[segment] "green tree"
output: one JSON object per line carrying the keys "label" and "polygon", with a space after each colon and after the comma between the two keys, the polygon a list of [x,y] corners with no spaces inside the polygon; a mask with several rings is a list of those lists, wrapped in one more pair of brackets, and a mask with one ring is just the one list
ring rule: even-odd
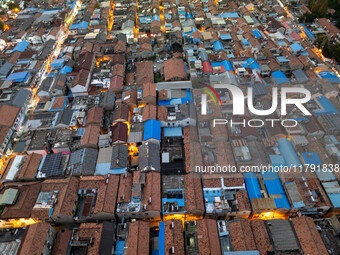
{"label": "green tree", "polygon": [[312,13],[315,13],[321,15],[319,16],[323,16],[326,15],[328,7],[328,0],[316,0],[315,4],[313,5],[311,9]]}
{"label": "green tree", "polygon": [[19,4],[18,4],[14,2],[10,2],[8,5],[8,8],[11,10],[18,8],[19,10]]}

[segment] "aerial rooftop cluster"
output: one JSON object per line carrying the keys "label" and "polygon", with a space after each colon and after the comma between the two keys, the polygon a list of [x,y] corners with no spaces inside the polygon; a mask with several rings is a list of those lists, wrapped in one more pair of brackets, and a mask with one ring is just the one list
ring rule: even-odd
{"label": "aerial rooftop cluster", "polygon": [[[0,250],[10,254],[215,254],[233,255],[306,254],[312,255],[340,254],[340,169],[340,136],[339,67],[335,61],[324,57],[317,42],[320,35],[327,37],[329,42],[339,43],[340,30],[326,18],[315,19],[312,23],[300,23],[297,18],[312,11],[305,4],[295,5],[277,0],[244,1],[208,0],[162,0],[62,1],[43,0],[39,1],[17,1],[14,9],[1,12],[0,17],[3,27],[0,37]],[[258,109],[268,109],[272,105],[272,88],[303,87],[311,92],[311,100],[304,105],[312,115],[306,116],[296,108],[288,107],[288,116],[281,116],[277,110],[271,116],[259,117],[247,111],[244,116],[233,116],[233,95],[226,89],[218,88],[220,84],[231,84],[246,92],[252,86],[254,105]],[[263,126],[237,125],[214,125],[215,118],[242,123],[254,119],[294,119],[298,125],[290,127],[265,121]],[[239,169],[256,166],[251,172],[211,173],[197,172],[197,165],[201,169],[214,166],[229,166]],[[207,114],[202,114],[202,95],[208,92]],[[265,171],[260,166],[286,167],[289,171]],[[289,98],[298,98],[300,94],[291,94]],[[304,171],[294,171],[293,165]]]}

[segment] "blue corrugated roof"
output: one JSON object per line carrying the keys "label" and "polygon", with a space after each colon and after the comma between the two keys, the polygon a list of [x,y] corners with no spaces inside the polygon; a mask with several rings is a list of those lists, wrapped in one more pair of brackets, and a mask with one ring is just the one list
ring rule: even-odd
{"label": "blue corrugated roof", "polygon": [[330,82],[333,83],[340,83],[340,80],[336,75],[326,71],[321,71],[323,72],[319,72],[319,76],[320,74],[321,78],[326,79]]}
{"label": "blue corrugated roof", "polygon": [[185,15],[185,19],[187,20],[188,19],[193,19],[192,14],[187,12]]}
{"label": "blue corrugated roof", "polygon": [[115,249],[115,253],[113,254],[118,255],[123,255],[124,253],[124,249],[125,241],[117,241],[116,244]]}
{"label": "blue corrugated roof", "polygon": [[301,163],[290,141],[284,138],[282,138],[278,140],[279,148],[279,150],[285,161],[286,165],[286,166],[291,167],[297,166],[301,166]]}
{"label": "blue corrugated roof", "polygon": [[324,96],[321,96],[316,98],[317,102],[321,105],[323,109],[317,110],[314,111],[315,115],[318,116],[322,114],[334,114],[339,113],[335,106],[333,105],[329,99]]}
{"label": "blue corrugated roof", "polygon": [[221,42],[219,41],[215,41],[213,44],[215,51],[224,50],[224,48]]}
{"label": "blue corrugated roof", "polygon": [[278,170],[282,167],[286,165],[285,161],[283,157],[284,156],[276,155],[270,155],[270,157],[271,163],[274,168]]}
{"label": "blue corrugated roof", "polygon": [[182,131],[182,127],[168,127],[164,128],[164,136],[167,137],[182,137],[183,135]]}
{"label": "blue corrugated roof", "polygon": [[10,52],[12,53],[16,51],[23,52],[25,51],[29,44],[29,41],[21,41],[21,42],[17,44],[13,50]]}
{"label": "blue corrugated roof", "polygon": [[70,29],[87,29],[89,25],[89,22],[83,21],[81,23],[73,24],[70,26]]}
{"label": "blue corrugated roof", "polygon": [[50,66],[53,67],[62,67],[65,61],[64,59],[57,59],[53,60],[53,61]]}
{"label": "blue corrugated roof", "polygon": [[8,81],[19,82],[25,81],[28,77],[30,73],[31,72],[25,71],[21,72],[19,72],[10,74],[7,78],[6,80]]}
{"label": "blue corrugated roof", "polygon": [[249,41],[247,39],[243,38],[242,41],[242,42],[245,46],[250,45]]}
{"label": "blue corrugated roof", "polygon": [[234,71],[234,70],[231,63],[230,62],[230,61],[225,60],[220,62],[211,63],[211,66],[214,67],[224,66],[225,70],[228,71]]}
{"label": "blue corrugated roof", "polygon": [[290,60],[284,57],[285,56],[280,56],[276,58],[278,59],[277,60],[281,63],[286,63],[290,61]]}
{"label": "blue corrugated roof", "polygon": [[254,198],[262,198],[262,195],[258,180],[255,173],[245,173],[244,176],[246,187],[250,201]]}
{"label": "blue corrugated roof", "polygon": [[232,38],[230,34],[221,34],[220,37],[221,40],[232,40]]}
{"label": "blue corrugated roof", "polygon": [[282,71],[275,71],[277,72],[273,72],[272,74],[276,81],[279,85],[285,83],[290,83],[289,79],[286,76]]}
{"label": "blue corrugated roof", "polygon": [[234,12],[228,12],[220,14],[221,17],[224,18],[238,18],[239,17],[238,13]]}
{"label": "blue corrugated roof", "polygon": [[263,38],[263,37],[259,30],[253,30],[253,35],[254,33],[255,38]]}
{"label": "blue corrugated roof", "polygon": [[329,197],[332,203],[335,208],[340,208],[340,193],[335,193],[337,194],[328,194]]}
{"label": "blue corrugated roof", "polygon": [[66,74],[70,72],[72,72],[72,67],[66,66],[65,66],[61,68],[59,72],[59,74]]}
{"label": "blue corrugated roof", "polygon": [[[244,68],[251,68],[252,70],[257,69],[261,70],[261,68],[255,59],[251,58],[250,58],[245,61],[241,63]],[[239,61],[235,61],[232,63],[237,62],[239,63]]]}
{"label": "blue corrugated roof", "polygon": [[[291,208],[288,200],[278,175],[276,172],[269,172],[265,171],[267,172],[262,172],[262,177],[263,177],[266,188],[269,195],[280,195],[278,196],[278,198],[274,198],[275,203],[277,208],[286,208],[290,209]],[[279,198],[279,196],[281,196],[281,198]]]}
{"label": "blue corrugated roof", "polygon": [[318,152],[306,152],[301,154],[306,164],[320,166],[318,165],[322,165],[322,162],[320,158],[317,153]]}
{"label": "blue corrugated roof", "polygon": [[156,21],[154,20],[160,21],[160,16],[158,15],[154,15],[153,17],[152,15],[151,21]]}
{"label": "blue corrugated roof", "polygon": [[290,47],[294,52],[300,51],[304,51],[305,49],[298,43],[293,43],[295,44],[291,44]]}
{"label": "blue corrugated roof", "polygon": [[145,121],[144,130],[144,141],[152,138],[154,139],[161,140],[161,122],[157,120],[151,119],[146,122]]}
{"label": "blue corrugated roof", "polygon": [[158,245],[159,255],[164,255],[165,253],[165,233],[164,222],[160,222],[159,225],[159,238]]}
{"label": "blue corrugated roof", "polygon": [[310,39],[315,40],[316,39],[312,32],[302,23],[300,23],[300,26],[302,26],[305,33]]}

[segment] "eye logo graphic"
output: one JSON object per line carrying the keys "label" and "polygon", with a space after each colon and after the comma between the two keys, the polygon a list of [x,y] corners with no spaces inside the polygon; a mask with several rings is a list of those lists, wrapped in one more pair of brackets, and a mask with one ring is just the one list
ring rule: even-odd
{"label": "eye logo graphic", "polygon": [[205,87],[200,89],[207,93],[202,95],[202,115],[206,115],[207,113],[207,94],[211,97],[216,105],[217,105],[217,102],[215,98],[212,93],[207,89],[209,89],[214,93],[219,101],[219,104],[222,105],[222,102],[220,97],[215,89],[209,85],[205,85]]}

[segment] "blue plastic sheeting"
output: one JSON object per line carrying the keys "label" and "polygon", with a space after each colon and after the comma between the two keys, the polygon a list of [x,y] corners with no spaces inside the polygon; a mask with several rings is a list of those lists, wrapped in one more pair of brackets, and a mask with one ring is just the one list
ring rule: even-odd
{"label": "blue plastic sheeting", "polygon": [[286,208],[290,209],[291,208],[288,200],[278,175],[276,172],[262,172],[262,177],[263,177],[266,188],[269,195],[278,195],[282,197],[280,198],[274,198],[275,203],[277,208]]}
{"label": "blue plastic sheeting", "polygon": [[324,72],[319,72],[319,76],[320,74],[321,78],[326,79],[330,82],[333,83],[340,83],[340,80],[336,75],[326,71],[322,71]]}
{"label": "blue plastic sheeting", "polygon": [[181,137],[183,136],[182,127],[166,127],[168,128],[164,128],[164,136],[167,137]]}
{"label": "blue plastic sheeting", "polygon": [[31,72],[25,71],[21,72],[19,72],[10,74],[7,78],[6,80],[9,81],[17,82],[21,82],[25,81],[28,77],[30,73]]}
{"label": "blue plastic sheeting", "polygon": [[254,33],[255,38],[263,38],[263,37],[259,30],[253,30],[253,35]]}
{"label": "blue plastic sheeting", "polygon": [[259,252],[260,251],[254,250],[252,251],[228,251],[224,252],[224,254],[222,255],[260,255]]}
{"label": "blue plastic sheeting", "polygon": [[331,103],[329,99],[324,96],[319,96],[321,97],[317,97],[316,100],[322,107],[324,109],[316,110],[314,112],[316,116],[317,117],[322,114],[334,114],[339,113],[335,106]]}
{"label": "blue plastic sheeting", "polygon": [[285,166],[286,164],[284,159],[283,156],[277,155],[270,155],[270,160],[272,165],[275,169],[273,170],[279,170],[280,168]]}
{"label": "blue plastic sheeting", "polygon": [[288,79],[282,71],[275,71],[277,72],[273,72],[272,74],[275,79],[275,80],[279,85],[285,83],[290,83],[289,79]]}
{"label": "blue plastic sheeting", "polygon": [[118,255],[123,255],[124,253],[124,249],[125,241],[117,241],[116,244],[115,249],[115,253],[113,254]]}
{"label": "blue plastic sheeting", "polygon": [[263,197],[261,191],[259,183],[255,173],[246,173],[245,172],[244,177],[246,188],[251,202],[253,198],[261,198]]}
{"label": "blue plastic sheeting", "polygon": [[299,25],[302,26],[305,33],[310,39],[315,40],[316,39],[312,32],[302,23]]}
{"label": "blue plastic sheeting", "polygon": [[221,34],[220,37],[221,40],[232,40],[232,38],[230,34]]}
{"label": "blue plastic sheeting", "polygon": [[193,19],[193,18],[192,14],[187,12],[185,15],[185,19],[188,20],[189,19]]}
{"label": "blue plastic sheeting", "polygon": [[165,253],[165,229],[164,222],[160,222],[159,225],[159,239],[158,243],[159,255],[164,255]]}
{"label": "blue plastic sheeting", "polygon": [[212,67],[217,67],[224,66],[226,72],[227,71],[234,71],[234,70],[231,63],[229,62],[231,61],[223,60],[225,61],[212,63],[211,64]]}
{"label": "blue plastic sheeting", "polygon": [[79,30],[77,29],[87,29],[89,25],[89,22],[83,21],[80,23],[76,24],[72,24],[70,27],[71,31],[73,29]]}
{"label": "blue plastic sheeting", "polygon": [[213,43],[214,49],[215,51],[224,50],[224,48],[221,42],[220,41],[216,41]]}
{"label": "blue plastic sheeting", "polygon": [[239,18],[239,14],[235,12],[228,12],[220,14],[221,17],[224,18]]}
{"label": "blue plastic sheeting", "polygon": [[290,141],[285,138],[282,138],[278,140],[279,148],[279,150],[285,161],[286,165],[286,166],[291,167],[297,166],[297,167],[302,165],[292,145]]}
{"label": "blue plastic sheeting", "polygon": [[107,163],[102,163],[96,164],[96,168],[95,173],[96,177],[98,175],[117,174],[123,174],[127,172],[127,168],[117,168],[111,169],[111,162]]}
{"label": "blue plastic sheeting", "polygon": [[332,203],[335,208],[339,208],[340,206],[340,193],[335,193],[337,194],[328,194],[329,197]]}
{"label": "blue plastic sheeting", "polygon": [[242,43],[246,46],[249,46],[250,44],[248,40],[246,39],[242,39]]}
{"label": "blue plastic sheeting", "polygon": [[78,129],[77,130],[77,135],[80,136],[84,135],[85,131],[85,128],[80,128]]}
{"label": "blue plastic sheeting", "polygon": [[283,56],[279,56],[278,58],[277,56],[277,60],[281,63],[289,63],[287,62],[291,61]]}
{"label": "blue plastic sheeting", "polygon": [[157,120],[151,119],[146,122],[145,121],[144,130],[144,141],[152,138],[154,139],[161,140],[161,122]]}
{"label": "blue plastic sheeting", "polygon": [[157,21],[155,20],[160,21],[160,16],[158,15],[154,15],[153,17],[152,15],[151,21]]}
{"label": "blue plastic sheeting", "polygon": [[72,67],[66,66],[65,66],[61,68],[59,72],[59,74],[66,74],[70,72],[72,72]]}
{"label": "blue plastic sheeting", "polygon": [[301,154],[306,164],[310,165],[314,165],[317,166],[322,165],[322,162],[320,158],[317,153],[318,152],[306,152]]}
{"label": "blue plastic sheeting", "polygon": [[290,47],[294,52],[302,51],[306,51],[305,50],[299,43],[293,43],[295,44],[291,44]]}
{"label": "blue plastic sheeting", "polygon": [[53,60],[53,61],[50,66],[53,68],[54,67],[63,67],[63,65],[65,61],[64,59],[57,59]]}
{"label": "blue plastic sheeting", "polygon": [[[257,69],[261,70],[261,68],[257,62],[257,61],[252,58],[247,59],[246,61],[242,61],[242,63],[241,63],[244,68],[251,68],[252,70]],[[238,62],[240,61],[236,61],[234,62]]]}
{"label": "blue plastic sheeting", "polygon": [[21,41],[21,42],[17,44],[13,50],[10,52],[12,53],[16,51],[23,52],[24,52],[30,43],[28,42],[30,41]]}

